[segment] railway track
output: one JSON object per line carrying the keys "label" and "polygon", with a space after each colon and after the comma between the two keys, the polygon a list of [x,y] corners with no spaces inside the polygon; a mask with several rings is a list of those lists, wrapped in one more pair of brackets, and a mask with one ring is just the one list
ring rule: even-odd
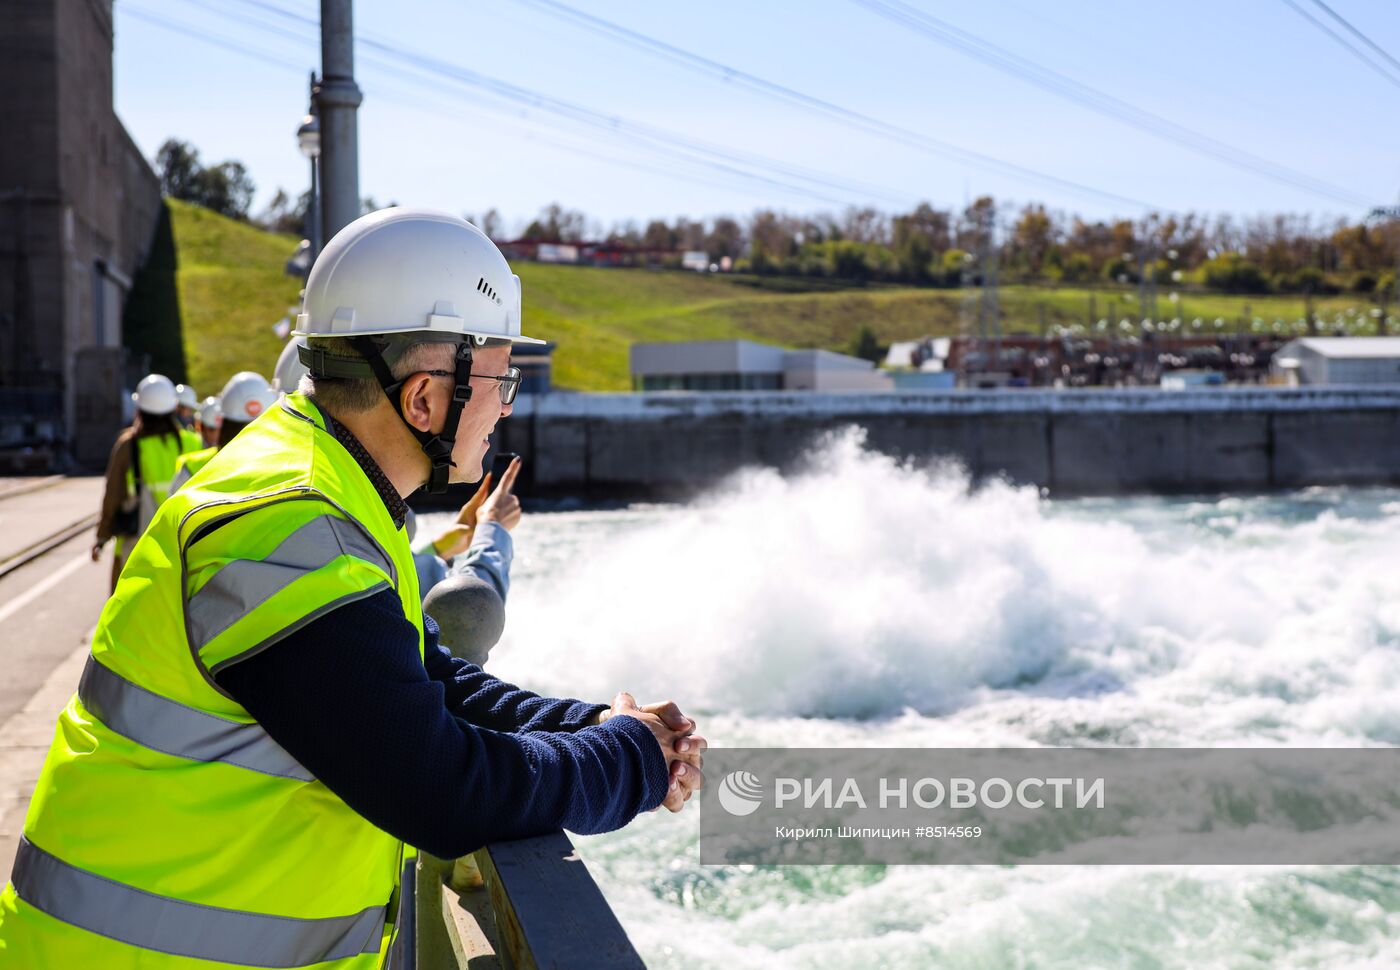
{"label": "railway track", "polygon": [[[89,490],[74,491],[82,482],[61,474],[15,481],[0,480],[0,519],[4,519],[3,532],[4,542],[0,544],[0,579],[67,543],[86,530],[94,528],[98,520],[97,513],[79,514],[95,504]],[[56,490],[67,483],[67,491]]]}
{"label": "railway track", "polygon": [[[70,523],[59,529],[0,560],[0,579],[62,545],[83,532],[96,526],[99,516],[95,513]],[[0,495],[0,501],[5,496]]]}
{"label": "railway track", "polygon": [[53,475],[37,479],[27,480],[8,486],[0,486],[0,501],[31,493],[55,486],[67,478],[63,475]]}

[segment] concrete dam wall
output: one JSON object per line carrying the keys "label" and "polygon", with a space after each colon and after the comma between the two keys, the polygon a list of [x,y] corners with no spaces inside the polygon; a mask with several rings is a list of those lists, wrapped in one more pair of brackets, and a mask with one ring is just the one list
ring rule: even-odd
{"label": "concrete dam wall", "polygon": [[853,426],[865,429],[868,448],[923,464],[955,459],[977,480],[998,476],[1062,495],[1254,491],[1321,485],[1400,484],[1400,389],[1348,388],[1217,388],[1172,393],[1156,389],[969,391],[881,394],[782,392],[610,394],[555,393],[518,401],[513,415],[497,426],[496,447],[525,455],[526,487],[542,494],[675,497],[693,493],[748,465],[788,470],[798,466],[821,435]]}

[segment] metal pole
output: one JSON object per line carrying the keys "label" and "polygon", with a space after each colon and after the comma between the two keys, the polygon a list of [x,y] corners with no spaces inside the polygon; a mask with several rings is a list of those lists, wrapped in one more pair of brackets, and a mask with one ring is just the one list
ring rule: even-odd
{"label": "metal pole", "polygon": [[317,96],[322,152],[321,182],[322,190],[320,239],[327,242],[342,228],[361,215],[358,175],[357,109],[364,97],[353,77],[353,25],[351,0],[321,0],[322,58],[322,78]]}
{"label": "metal pole", "polygon": [[[317,151],[310,157],[311,176],[310,193],[306,221],[306,234],[310,249],[308,267],[313,264],[321,249],[322,232],[319,175],[319,158],[321,150],[319,146]],[[316,73],[312,70],[309,81],[309,113],[317,119],[318,135],[321,131],[317,99],[319,83]]]}
{"label": "metal pole", "polygon": [[321,249],[321,219],[320,188],[318,178],[319,158],[314,157],[310,159],[311,173],[311,185],[308,214],[306,219],[311,261],[313,264]]}

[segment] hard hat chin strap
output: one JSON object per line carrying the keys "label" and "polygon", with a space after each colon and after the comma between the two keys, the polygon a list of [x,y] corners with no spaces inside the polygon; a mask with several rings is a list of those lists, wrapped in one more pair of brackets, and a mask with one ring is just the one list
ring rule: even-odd
{"label": "hard hat chin strap", "polygon": [[463,408],[471,398],[470,375],[472,364],[471,344],[465,340],[457,344],[455,354],[454,386],[441,432],[436,435],[415,427],[404,418],[399,392],[404,381],[395,379],[384,357],[381,346],[369,336],[355,336],[346,338],[353,348],[365,359],[400,419],[419,442],[422,450],[431,462],[431,470],[426,489],[429,494],[440,494],[446,491],[450,469],[455,466],[452,457],[456,434]]}

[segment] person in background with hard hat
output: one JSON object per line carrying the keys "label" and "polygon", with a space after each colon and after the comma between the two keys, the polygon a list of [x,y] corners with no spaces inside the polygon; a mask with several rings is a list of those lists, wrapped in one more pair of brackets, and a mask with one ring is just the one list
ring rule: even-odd
{"label": "person in background with hard hat", "polygon": [[205,398],[196,414],[196,430],[200,435],[202,444],[204,448],[216,447],[218,443],[218,434],[221,418],[221,408],[219,398],[212,396]]}
{"label": "person in background with hard hat", "polygon": [[91,638],[92,651],[77,694],[64,710],[29,807],[10,882],[0,894],[0,966],[175,970],[219,964],[369,970],[412,955],[412,892],[395,892],[414,873],[406,845],[453,859],[491,842],[569,829],[585,833],[613,830],[660,804],[675,812],[703,782],[704,740],[673,702],[640,706],[623,691],[609,705],[535,696],[446,654],[422,608],[404,521],[407,494],[477,480],[497,420],[509,415],[520,377],[508,356],[521,335],[519,285],[500,251],[479,229],[451,215],[395,207],[357,219],[331,239],[310,272],[298,331],[308,336],[308,378],[240,434],[161,508],[130,560]]}
{"label": "person in background with hard hat", "polygon": [[177,405],[175,413],[176,419],[182,428],[193,431],[194,425],[195,413],[199,405],[198,396],[194,388],[182,383],[176,385]]}
{"label": "person in background with hard hat", "polygon": [[226,384],[219,399],[221,419],[214,446],[183,455],[179,458],[170,488],[171,495],[180,488],[255,418],[276,402],[277,396],[265,378],[255,372],[245,371],[234,375]]}
{"label": "person in background with hard hat", "polygon": [[306,366],[300,360],[299,351],[306,346],[306,338],[297,335],[288,341],[281,352],[274,368],[272,387],[281,394],[289,394],[297,392],[300,380],[308,373]]}
{"label": "person in background with hard hat", "polygon": [[175,418],[178,401],[175,385],[163,375],[151,374],[141,381],[132,397],[137,409],[133,425],[120,433],[109,456],[103,502],[91,555],[94,562],[100,559],[102,549],[108,540],[115,538],[111,582],[114,591],[131,544],[140,536],[168,496],[177,461],[181,455],[198,447],[198,438],[180,428]]}

